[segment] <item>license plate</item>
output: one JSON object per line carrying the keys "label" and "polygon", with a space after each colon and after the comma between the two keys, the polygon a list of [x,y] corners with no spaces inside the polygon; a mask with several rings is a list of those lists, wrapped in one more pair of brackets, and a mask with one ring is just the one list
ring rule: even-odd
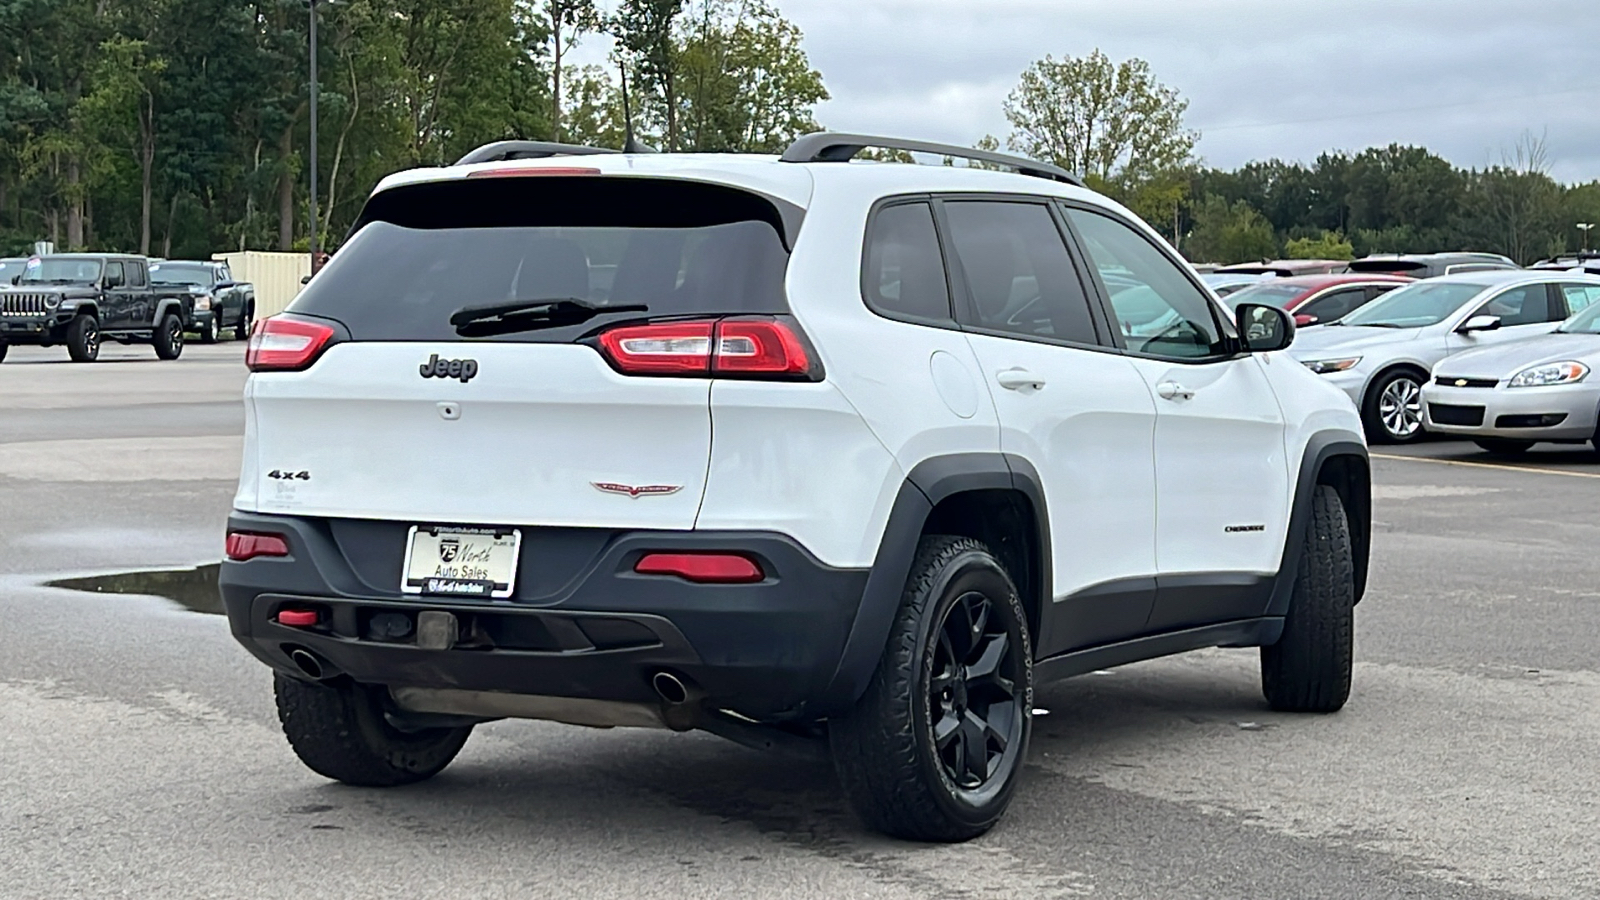
{"label": "license plate", "polygon": [[401,588],[404,593],[437,596],[505,598],[512,594],[520,550],[520,531],[516,529],[430,526],[412,526],[408,535]]}

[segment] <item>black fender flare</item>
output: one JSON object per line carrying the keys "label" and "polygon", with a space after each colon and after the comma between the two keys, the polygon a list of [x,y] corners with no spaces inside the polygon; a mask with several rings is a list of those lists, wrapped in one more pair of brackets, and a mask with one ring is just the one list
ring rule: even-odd
{"label": "black fender flare", "polygon": [[192,311],[186,311],[182,302],[171,297],[158,302],[157,307],[151,322],[152,329],[158,327],[168,313],[176,309],[181,325],[186,328],[192,323]]}
{"label": "black fender flare", "polygon": [[1331,429],[1314,433],[1308,441],[1301,459],[1282,558],[1264,615],[1280,617],[1287,614],[1311,517],[1313,495],[1325,466],[1334,461],[1345,458],[1358,465],[1358,470],[1341,492],[1350,529],[1355,573],[1355,598],[1358,603],[1364,595],[1369,565],[1371,526],[1370,463],[1367,447],[1359,435],[1352,432]]}
{"label": "black fender flare", "polygon": [[[969,452],[928,458],[917,464],[902,482],[891,510],[853,623],[835,673],[823,694],[820,711],[837,713],[849,709],[863,693],[883,654],[892,620],[899,606],[924,526],[937,504],[953,495],[977,490],[1014,490],[1023,494],[1033,506],[1034,519],[1039,530],[1036,589],[1042,596],[1034,598],[1043,629],[1048,627],[1048,595],[1050,591],[1050,547],[1048,519],[1042,482],[1036,470],[1024,458],[998,452]],[[1035,635],[1035,648],[1041,636]]]}

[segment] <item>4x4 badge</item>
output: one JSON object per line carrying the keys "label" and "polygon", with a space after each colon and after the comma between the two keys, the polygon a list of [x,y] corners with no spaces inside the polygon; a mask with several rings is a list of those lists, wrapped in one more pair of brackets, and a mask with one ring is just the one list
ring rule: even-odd
{"label": "4x4 badge", "polygon": [[682,485],[643,485],[639,486],[608,482],[590,482],[593,486],[599,490],[612,493],[625,494],[631,497],[667,495],[675,493],[682,489]]}

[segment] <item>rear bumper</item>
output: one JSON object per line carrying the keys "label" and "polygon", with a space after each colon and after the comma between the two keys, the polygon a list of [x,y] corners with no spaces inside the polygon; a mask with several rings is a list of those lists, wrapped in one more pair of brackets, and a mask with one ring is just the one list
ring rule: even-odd
{"label": "rear bumper", "polygon": [[[710,705],[762,720],[808,719],[844,709],[854,698],[826,696],[861,601],[868,571],[827,568],[787,536],[756,532],[643,532],[525,527],[515,596],[498,601],[406,597],[397,588],[407,524],[234,513],[229,528],[285,535],[291,556],[222,563],[221,590],[233,634],[249,651],[276,670],[300,674],[288,652],[302,647],[357,681],[383,685],[504,692],[603,700],[650,702],[657,698],[649,682],[656,672],[668,670],[703,690]],[[768,577],[747,585],[711,585],[633,573],[633,564],[647,551],[737,550],[757,558]],[[460,623],[461,640],[453,650],[423,650],[415,642],[415,613],[424,610],[451,611]],[[274,619],[283,606],[320,610],[321,624],[311,628],[284,627]],[[412,623],[412,634],[387,641],[374,630],[374,617],[396,612]]]}
{"label": "rear bumper", "polygon": [[[1550,441],[1586,441],[1595,436],[1600,402],[1600,384],[1581,382],[1573,385],[1517,388],[1474,388],[1430,383],[1423,388],[1424,423],[1429,431],[1467,436]],[[1448,413],[1449,421],[1438,421]]]}

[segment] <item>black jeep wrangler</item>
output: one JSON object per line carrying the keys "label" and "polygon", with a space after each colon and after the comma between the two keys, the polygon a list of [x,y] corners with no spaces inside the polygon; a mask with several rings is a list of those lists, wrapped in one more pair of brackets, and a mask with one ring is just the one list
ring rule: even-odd
{"label": "black jeep wrangler", "polygon": [[10,345],[66,346],[73,362],[95,361],[102,339],[108,338],[124,344],[151,343],[159,359],[177,359],[182,352],[184,332],[192,327],[194,297],[187,288],[151,285],[148,260],[140,256],[109,254],[59,254],[30,258],[7,285],[0,285],[0,361]]}

